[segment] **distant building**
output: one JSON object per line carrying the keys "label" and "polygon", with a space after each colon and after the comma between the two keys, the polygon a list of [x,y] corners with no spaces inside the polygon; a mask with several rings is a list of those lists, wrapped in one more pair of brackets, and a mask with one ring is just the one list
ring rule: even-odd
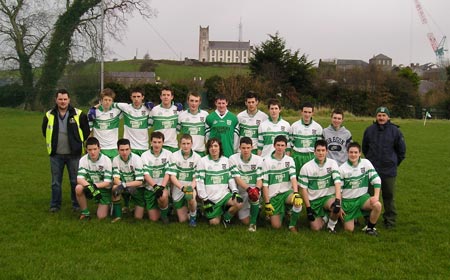
{"label": "distant building", "polygon": [[151,83],[155,83],[158,81],[157,80],[155,72],[106,72],[105,75],[105,81],[108,82],[115,82],[130,86],[130,85],[141,84]]}
{"label": "distant building", "polygon": [[371,65],[375,65],[380,67],[384,70],[391,70],[392,66],[392,59],[387,56],[383,54],[379,54],[375,56],[374,56],[370,59],[369,60],[369,64]]}
{"label": "distant building", "polygon": [[336,70],[344,70],[342,71],[358,68],[364,68],[370,65],[366,62],[362,60],[346,59],[321,59],[320,58],[318,67],[323,70],[333,71]]}
{"label": "distant building", "polygon": [[235,63],[248,63],[251,55],[251,50],[250,41],[209,41],[209,26],[204,28],[200,26],[199,35],[199,62],[212,62]]}

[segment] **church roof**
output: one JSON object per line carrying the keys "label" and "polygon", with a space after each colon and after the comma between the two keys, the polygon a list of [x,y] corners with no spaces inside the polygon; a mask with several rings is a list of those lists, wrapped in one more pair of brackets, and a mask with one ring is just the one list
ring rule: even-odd
{"label": "church roof", "polygon": [[233,41],[209,41],[209,48],[212,49],[218,49],[237,50],[248,50],[250,47],[250,41],[243,42]]}

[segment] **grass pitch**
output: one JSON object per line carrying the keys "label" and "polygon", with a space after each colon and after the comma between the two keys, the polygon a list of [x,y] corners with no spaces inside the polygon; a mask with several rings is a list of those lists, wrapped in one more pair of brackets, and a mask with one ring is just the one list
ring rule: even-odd
{"label": "grass pitch", "polygon": [[[249,233],[245,226],[237,225],[232,228],[210,227],[202,220],[197,228],[191,229],[185,224],[172,223],[167,226],[147,221],[136,222],[131,218],[125,218],[121,223],[111,224],[109,220],[101,221],[94,219],[87,223],[77,221],[78,214],[71,211],[69,188],[66,173],[63,192],[63,209],[54,215],[48,212],[50,193],[49,162],[40,128],[43,114],[0,108],[0,117],[2,158],[0,162],[1,194],[0,211],[4,215],[0,229],[0,274],[2,279],[210,279],[448,279],[450,268],[450,224],[448,216],[450,212],[449,194],[450,168],[450,121],[429,120],[426,126],[419,120],[392,120],[400,125],[407,143],[407,157],[400,167],[397,183],[398,226],[388,231],[379,223],[379,237],[366,236],[358,230],[352,234],[344,233],[340,227],[337,235],[330,235],[325,232],[313,233],[307,227],[307,221],[303,210],[300,220],[300,233],[294,236],[286,230],[273,230],[262,224],[255,233]],[[360,141],[364,130],[373,119],[349,119],[345,124],[351,131],[355,140]],[[324,127],[328,125],[328,118],[317,118]]]}

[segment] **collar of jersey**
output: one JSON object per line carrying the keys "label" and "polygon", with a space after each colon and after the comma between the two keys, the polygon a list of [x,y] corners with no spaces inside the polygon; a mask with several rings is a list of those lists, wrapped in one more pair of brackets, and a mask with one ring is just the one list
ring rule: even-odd
{"label": "collar of jersey", "polygon": [[[354,164],[349,160],[347,160],[347,163],[352,167],[356,167],[352,165]],[[358,164],[355,166],[359,165],[360,161],[361,163],[361,158],[358,159]]]}
{"label": "collar of jersey", "polygon": [[282,119],[280,115],[276,121],[275,121],[269,116],[268,120],[269,119],[272,123],[277,123]]}
{"label": "collar of jersey", "polygon": [[121,160],[126,163],[129,161],[132,155],[132,153],[130,153],[127,159],[127,160],[124,161],[122,158],[122,156],[121,158],[119,154],[120,161]]}
{"label": "collar of jersey", "polygon": [[305,124],[303,120],[304,119],[301,119],[301,123],[305,126],[308,126],[312,124],[313,122],[313,120],[312,117],[309,124]]}
{"label": "collar of jersey", "polygon": [[240,157],[242,161],[246,163],[250,162],[252,158],[252,154],[250,154],[250,156],[248,160],[246,162],[243,158],[241,153]]}
{"label": "collar of jersey", "polygon": [[321,166],[325,165],[326,161],[327,163],[327,159],[325,156],[325,159],[322,165],[320,164],[316,157],[315,156],[314,160],[318,166],[323,167]]}
{"label": "collar of jersey", "polygon": [[[188,157],[186,158],[188,158],[192,157],[193,153],[193,150],[191,149]],[[180,148],[180,152],[183,158],[184,158],[184,154],[182,150]]]}
{"label": "collar of jersey", "polygon": [[195,115],[199,113],[200,113],[200,108],[195,112],[194,112],[189,109],[187,109],[188,113],[193,114],[191,115]]}
{"label": "collar of jersey", "polygon": [[271,155],[272,159],[279,161],[280,161],[286,156],[286,154],[284,151],[283,156],[280,160],[278,160],[278,159],[274,157],[275,151],[274,152],[273,151]]}
{"label": "collar of jersey", "polygon": [[99,159],[100,161],[100,159],[102,155],[100,152],[98,158],[96,161],[92,160],[92,157],[91,159],[88,153],[88,159],[92,162],[97,162]]}
{"label": "collar of jersey", "polygon": [[216,160],[212,159],[211,155],[208,155],[208,159],[212,161],[217,162],[221,159],[222,156],[218,156],[220,157]]}

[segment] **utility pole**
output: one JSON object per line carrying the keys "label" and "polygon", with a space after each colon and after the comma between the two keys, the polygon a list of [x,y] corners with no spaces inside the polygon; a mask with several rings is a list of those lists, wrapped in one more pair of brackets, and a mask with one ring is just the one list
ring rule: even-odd
{"label": "utility pole", "polygon": [[104,0],[102,0],[101,3],[101,31],[100,46],[101,52],[100,75],[100,83],[101,92],[104,88],[104,20],[105,14],[104,16],[105,11]]}

